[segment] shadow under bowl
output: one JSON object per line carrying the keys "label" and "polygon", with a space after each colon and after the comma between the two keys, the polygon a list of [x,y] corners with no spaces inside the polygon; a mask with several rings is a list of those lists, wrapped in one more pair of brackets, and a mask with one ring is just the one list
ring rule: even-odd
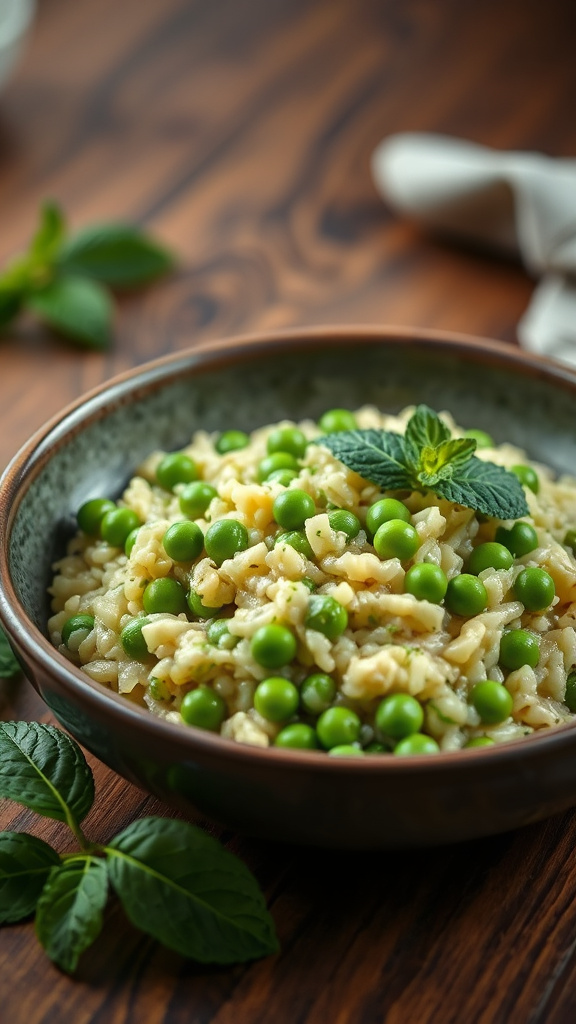
{"label": "shadow under bowl", "polygon": [[449,409],[462,426],[487,429],[498,442],[509,441],[560,473],[576,471],[576,373],[498,343],[431,332],[363,327],[299,329],[242,338],[158,360],[107,383],[63,411],[22,447],[0,482],[0,617],[29,679],[60,722],[82,744],[118,773],[183,810],[197,812],[247,834],[295,843],[344,848],[375,849],[441,844],[504,831],[550,816],[576,804],[576,725],[568,724],[507,745],[411,758],[380,756],[337,759],[319,753],[247,747],[203,731],[167,723],[89,679],[51,647],[46,628],[51,567],[75,529],[75,510],[95,495],[118,496],[140,462],[155,448],[176,449],[186,445],[195,430],[250,429],[284,418],[317,418],[326,408],[372,404],[391,412],[421,401],[438,410]]}

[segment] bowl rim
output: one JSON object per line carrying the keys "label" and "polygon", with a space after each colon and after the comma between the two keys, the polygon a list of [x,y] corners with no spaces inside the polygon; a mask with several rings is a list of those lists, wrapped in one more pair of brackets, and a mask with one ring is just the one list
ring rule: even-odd
{"label": "bowl rim", "polygon": [[165,721],[90,678],[57,651],[29,617],[17,597],[10,577],[8,552],[13,522],[23,497],[53,451],[65,445],[66,438],[117,407],[169,383],[184,370],[191,375],[207,372],[233,362],[246,362],[312,345],[319,348],[360,342],[367,346],[383,343],[401,346],[411,343],[432,351],[456,354],[474,361],[484,356],[497,365],[547,380],[576,395],[576,369],[492,339],[437,329],[355,324],[347,325],[300,327],[246,333],[215,341],[211,341],[150,360],[107,379],[69,403],[37,429],[15,454],[0,477],[0,621],[15,646],[25,651],[26,658],[57,679],[60,688],[71,692],[90,717],[105,720],[112,716],[120,728],[136,726],[143,736],[169,746],[176,756],[193,761],[195,753],[216,757],[221,763],[250,762],[262,768],[272,759],[296,772],[313,769],[341,774],[349,771],[380,775],[410,775],[421,770],[435,774],[459,768],[473,770],[484,757],[486,770],[517,759],[523,750],[545,754],[548,748],[572,746],[575,721],[489,748],[471,748],[415,757],[395,758],[377,756],[340,758],[321,756],[319,751],[288,750],[275,747],[261,748],[237,743],[218,734]]}

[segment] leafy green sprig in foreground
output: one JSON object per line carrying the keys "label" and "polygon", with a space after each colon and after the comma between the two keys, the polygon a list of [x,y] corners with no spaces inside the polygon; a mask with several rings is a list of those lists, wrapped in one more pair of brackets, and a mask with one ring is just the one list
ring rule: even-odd
{"label": "leafy green sprig in foreground", "polygon": [[529,513],[523,488],[515,474],[493,463],[475,457],[476,441],[471,438],[452,438],[450,430],[435,412],[424,405],[419,405],[409,420],[404,435],[373,429],[361,429],[338,432],[317,439],[317,443],[327,447],[338,460],[365,479],[385,490],[431,491],[440,497],[499,520],[516,519]]}
{"label": "leafy green sprig in foreground", "polygon": [[60,856],[51,846],[30,834],[0,831],[0,923],[12,923],[36,913],[36,934],[48,955],[64,972],[74,972],[81,955],[100,934],[110,885],[115,892],[133,924],[177,953],[203,963],[232,964],[265,956],[279,950],[274,926],[257,883],[245,865],[200,829],[183,821],[154,817],[136,820],[104,846],[88,840],[80,827],[94,800],[93,775],[78,745],[60,729],[39,723],[0,722],[0,796],[17,802],[43,816],[67,823],[79,843],[79,851]]}
{"label": "leafy green sprig in foreground", "polygon": [[110,289],[126,289],[145,285],[174,267],[173,256],[136,227],[123,224],[105,224],[88,227],[73,235],[68,234],[62,210],[54,203],[47,203],[42,207],[39,226],[26,253],[14,259],[0,276],[0,330],[13,322],[22,311],[32,312],[54,330],[84,347],[102,349],[110,343],[114,308]]}

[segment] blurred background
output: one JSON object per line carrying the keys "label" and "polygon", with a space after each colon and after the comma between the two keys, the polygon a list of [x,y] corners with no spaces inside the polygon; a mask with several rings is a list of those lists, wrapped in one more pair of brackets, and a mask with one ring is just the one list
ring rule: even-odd
{"label": "blurred background", "polygon": [[308,323],[371,322],[430,326],[515,340],[515,327],[533,288],[521,267],[436,241],[393,215],[377,195],[370,174],[369,158],[378,141],[396,131],[423,130],[455,134],[493,147],[535,149],[555,155],[575,155],[576,7],[570,0],[276,0],[41,0],[19,61],[0,95],[0,261],[26,246],[42,200],[50,196],[61,203],[74,227],[100,220],[124,219],[144,225],[176,251],[180,269],[168,280],[121,303],[114,347],[108,354],[84,356],[28,324],[3,341],[2,359],[8,374],[16,374],[19,358],[34,358],[44,377],[34,406],[49,414],[52,403],[41,398],[54,372],[68,380],[65,398],[132,363],[202,341],[248,330]]}

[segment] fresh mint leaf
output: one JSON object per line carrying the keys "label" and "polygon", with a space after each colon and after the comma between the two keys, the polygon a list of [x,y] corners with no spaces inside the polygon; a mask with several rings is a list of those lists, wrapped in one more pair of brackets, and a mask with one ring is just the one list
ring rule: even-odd
{"label": "fresh mint leaf", "polygon": [[27,307],[35,312],[51,327],[66,337],[88,348],[101,349],[107,347],[111,339],[113,307],[109,294],[100,284],[87,278],[70,276],[57,278],[38,291],[28,296],[26,302]]}
{"label": "fresh mint leaf", "polygon": [[26,833],[3,831],[0,835],[0,923],[12,923],[28,916],[34,912],[41,893],[49,874],[53,867],[60,864],[60,857],[53,848],[40,839]]}
{"label": "fresh mint leaf", "polygon": [[21,667],[13,651],[6,635],[0,627],[0,678],[12,678],[21,672]]}
{"label": "fresh mint leaf", "polygon": [[13,321],[20,311],[22,307],[22,293],[16,290],[12,290],[8,287],[4,287],[0,281],[0,329],[7,326]]}
{"label": "fresh mint leaf", "polygon": [[444,442],[449,441],[451,437],[450,430],[434,411],[427,406],[423,404],[418,405],[407,424],[404,437],[407,457],[411,465],[418,465],[421,451],[426,448],[436,448]]}
{"label": "fresh mint leaf", "polygon": [[418,463],[418,479],[425,487],[433,489],[437,481],[450,478],[459,473],[462,468],[468,463],[476,448],[476,442],[471,439],[460,438],[443,441],[436,448],[425,446],[421,451]]}
{"label": "fresh mint leaf", "polygon": [[49,201],[42,205],[40,215],[40,223],[37,231],[32,240],[29,251],[29,259],[34,263],[52,264],[65,235],[66,228],[63,214],[60,208],[56,203]]}
{"label": "fresh mint leaf", "polygon": [[473,456],[451,479],[446,479],[436,483],[434,490],[439,496],[494,518],[505,519],[516,519],[529,514],[529,510],[522,485],[515,474],[501,467]]}
{"label": "fresh mint leaf", "polygon": [[80,956],[94,941],[101,931],[103,919],[102,913],[106,903],[108,891],[108,879],[105,861],[87,854],[70,857],[60,866],[52,869],[37,905],[36,930],[38,938],[48,955],[60,968],[69,973],[75,970]]}
{"label": "fresh mint leaf", "polygon": [[130,288],[146,284],[173,268],[174,260],[171,254],[136,227],[120,224],[105,224],[86,228],[66,241],[60,250],[57,261],[57,268],[60,273],[90,277],[114,288]]}
{"label": "fresh mint leaf", "polygon": [[406,463],[404,440],[402,436],[394,433],[370,429],[337,432],[317,439],[316,443],[328,448],[337,459],[365,479],[387,490],[414,489],[414,480]]}
{"label": "fresh mint leaf", "polygon": [[92,805],[94,797],[94,786],[92,773],[79,746],[66,734],[53,726],[34,722],[0,722],[0,796],[25,806],[43,816],[65,822],[77,834],[77,822],[82,821]]}
{"label": "fresh mint leaf", "polygon": [[272,921],[257,883],[245,865],[199,829],[186,822],[150,817],[134,821],[107,846],[110,880],[132,923],[178,953],[204,963],[227,964],[251,960],[278,951],[278,945]]}

